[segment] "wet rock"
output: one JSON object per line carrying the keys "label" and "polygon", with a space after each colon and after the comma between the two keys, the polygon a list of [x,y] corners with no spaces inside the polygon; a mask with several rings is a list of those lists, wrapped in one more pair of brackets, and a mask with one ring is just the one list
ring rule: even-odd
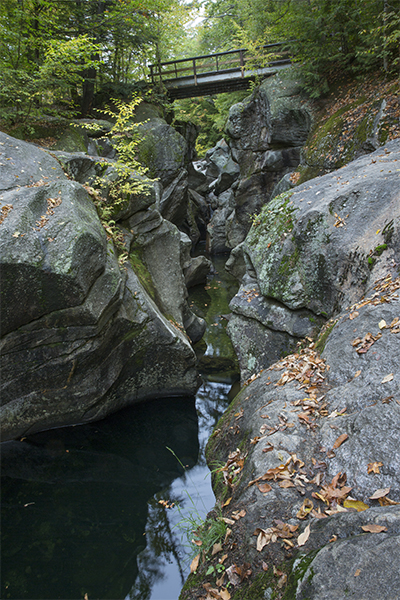
{"label": "wet rock", "polygon": [[[223,509],[223,516],[230,519],[231,535],[222,550],[228,554],[226,562],[240,566],[245,562],[251,565],[251,577],[235,583],[237,597],[246,597],[262,583],[264,598],[280,590],[292,599],[345,597],[348,589],[358,598],[374,597],[377,593],[377,583],[389,578],[388,589],[397,589],[398,575],[395,560],[400,537],[400,479],[398,470],[400,433],[400,408],[396,399],[400,391],[400,373],[397,359],[400,347],[398,325],[400,280],[388,276],[377,281],[374,293],[339,315],[316,346],[325,348],[320,358],[312,347],[288,356],[250,379],[235,399],[208,443],[207,455],[210,461],[223,463],[236,454],[238,463],[232,458],[230,468],[223,469],[230,482],[225,494],[233,499]],[[372,346],[364,351],[353,342],[356,337],[363,339],[371,332],[377,338]],[[223,484],[214,477],[218,501],[225,497]],[[280,572],[275,579],[268,575],[274,568]],[[232,518],[243,508],[245,513],[238,519]],[[236,479],[228,478],[237,466]],[[308,528],[309,534],[299,538]]]}
{"label": "wet rock", "polygon": [[[5,440],[53,427],[99,419],[129,404],[151,398],[193,394],[198,386],[195,355],[185,331],[185,323],[192,337],[197,340],[204,330],[204,323],[190,312],[186,301],[187,293],[181,265],[180,234],[176,226],[163,219],[156,207],[157,185],[151,187],[149,195],[128,199],[119,211],[122,223],[130,229],[121,228],[129,253],[129,261],[120,269],[115,248],[107,238],[89,194],[78,182],[67,179],[57,161],[41,150],[0,133],[2,158],[9,159],[0,180],[2,221],[0,228],[2,295],[2,393],[2,435]],[[93,163],[74,156],[62,158],[68,163],[78,165],[77,174]]]}
{"label": "wet rock", "polygon": [[[379,275],[400,261],[399,195],[394,166],[400,155],[399,142],[391,142],[386,149],[356,160],[337,172],[315,179],[273,199],[254,220],[253,226],[242,245],[247,274],[255,280],[264,302],[279,304],[288,328],[285,333],[292,338],[311,335],[316,327],[366,293]],[[252,295],[245,304],[239,298],[231,303],[236,316],[246,316],[246,329],[251,339],[249,318],[254,320],[255,332],[259,332],[260,324],[271,329],[280,330],[280,318],[274,310],[274,316],[265,320],[258,311],[260,306],[259,296]],[[277,359],[283,346],[277,345],[275,354],[264,346],[271,344],[266,336],[264,345],[252,346],[248,343],[246,352],[241,351],[244,378],[249,376],[248,365],[253,364],[258,369],[267,367],[266,357]],[[301,321],[303,325],[309,322],[309,327],[299,327],[297,317],[302,311],[306,311]],[[288,339],[288,350],[292,345],[293,339]],[[249,354],[251,347],[256,349],[256,354]],[[234,320],[235,326],[240,332],[240,325]],[[249,314],[253,305],[255,313]]]}

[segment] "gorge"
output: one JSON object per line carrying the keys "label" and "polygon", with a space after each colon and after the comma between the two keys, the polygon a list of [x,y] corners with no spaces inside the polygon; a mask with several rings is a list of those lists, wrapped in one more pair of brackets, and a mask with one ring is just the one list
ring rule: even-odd
{"label": "gorge", "polygon": [[[222,382],[205,455],[210,466],[217,505],[205,520],[205,528],[223,522],[224,534],[208,548],[199,531],[198,554],[179,598],[291,598],[378,597],[383,585],[394,599],[400,586],[395,559],[400,545],[400,492],[399,469],[400,404],[399,385],[400,143],[395,130],[391,140],[382,134],[399,119],[384,111],[389,99],[377,98],[360,120],[346,164],[334,163],[332,147],[323,154],[315,106],[304,94],[295,69],[264,81],[246,100],[231,107],[225,137],[199,161],[194,155],[195,127],[189,123],[169,125],[160,107],[142,103],[135,114],[143,136],[137,155],[154,179],[147,193],[128,196],[112,217],[123,237],[128,259],[124,262],[98,217],[91,192],[97,176],[106,177],[108,195],[118,178],[112,149],[102,138],[110,125],[101,121],[97,138],[78,130],[85,151],[76,151],[77,129],[65,132],[58,149],[45,150],[0,132],[2,431],[6,479],[64,481],[59,472],[67,470],[67,479],[57,494],[84,494],[86,480],[101,484],[104,468],[115,477],[116,488],[136,479],[136,454],[148,454],[143,471],[163,462],[144,494],[139,514],[128,514],[107,534],[125,542],[127,555],[134,536],[129,527],[136,518],[144,530],[144,503],[183,472],[179,463],[164,447],[171,445],[182,464],[195,465],[198,452],[196,411],[193,399],[201,384],[199,373]],[[209,257],[228,254],[229,297],[208,326],[228,330],[239,364],[227,342],[216,352],[202,340],[206,327],[208,298],[197,304],[193,298],[216,286],[210,259],[192,252],[201,240]],[[151,590],[99,589],[79,573],[69,597],[152,598]],[[29,571],[22,576],[11,569],[4,582],[3,598],[33,598]],[[139,421],[147,403],[155,417],[156,450],[145,449],[151,421]],[[73,552],[45,533],[41,546],[45,561],[50,561],[55,547]],[[49,430],[73,425],[77,441],[73,448]],[[47,493],[42,490],[32,499],[23,491],[14,501],[23,513]],[[241,390],[226,409],[227,393],[240,372]],[[79,531],[95,532],[89,502]],[[100,559],[106,579],[119,569],[107,555]],[[322,139],[333,138],[344,123],[336,121]],[[63,597],[62,578],[49,593]],[[113,440],[103,456],[101,439],[110,435]],[[79,476],[65,463],[70,457],[79,465]],[[140,441],[127,456],[131,435]],[[99,506],[118,506],[117,496]],[[16,543],[9,552],[18,556],[22,546]],[[16,511],[12,519],[28,524]],[[130,495],[143,494],[135,485]],[[122,449],[115,432],[121,429]]]}

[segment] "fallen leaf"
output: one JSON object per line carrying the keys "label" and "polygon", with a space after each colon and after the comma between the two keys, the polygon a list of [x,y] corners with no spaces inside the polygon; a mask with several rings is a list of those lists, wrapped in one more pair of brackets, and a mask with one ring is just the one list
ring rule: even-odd
{"label": "fallen leaf", "polygon": [[274,446],[269,442],[266,444],[268,445],[263,448],[262,452],[265,453],[272,451],[274,448]]}
{"label": "fallen leaf", "polygon": [[256,547],[259,552],[267,545],[272,541],[273,537],[273,529],[269,528],[265,530],[260,528],[257,528],[254,533],[254,535],[257,535],[257,542]]}
{"label": "fallen leaf", "polygon": [[217,579],[216,580],[216,585],[219,587],[221,587],[223,584],[225,577],[225,573],[222,573],[221,577]]}
{"label": "fallen leaf", "polygon": [[271,485],[270,485],[267,483],[258,483],[257,486],[260,492],[263,493],[267,493],[271,491],[272,489]]}
{"label": "fallen leaf", "polygon": [[343,503],[343,507],[347,508],[354,509],[358,512],[361,512],[366,510],[370,507],[368,505],[361,501],[354,500],[350,500],[346,499]]}
{"label": "fallen leaf", "polygon": [[192,561],[190,567],[190,571],[191,573],[195,573],[198,567],[200,556],[200,554],[199,554],[195,556],[195,557]]}
{"label": "fallen leaf", "polygon": [[312,501],[308,498],[305,498],[301,507],[297,513],[296,517],[300,519],[305,519],[310,511],[312,510],[314,505]]}
{"label": "fallen leaf", "polygon": [[377,474],[381,474],[379,468],[384,465],[383,464],[382,462],[371,462],[373,463],[368,463],[367,468],[367,473],[369,474],[373,473]]}
{"label": "fallen leaf", "polygon": [[329,544],[330,543],[337,541],[337,535],[333,535],[329,540]]}
{"label": "fallen leaf", "polygon": [[360,527],[364,530],[362,531],[373,533],[379,533],[385,531],[387,531],[387,527],[378,525],[376,524],[368,524]]}
{"label": "fallen leaf", "polygon": [[220,598],[223,600],[230,600],[231,596],[229,592],[226,588],[222,588],[220,592]]}
{"label": "fallen leaf", "polygon": [[234,511],[231,516],[233,520],[234,519],[236,521],[245,516],[246,515],[246,511],[243,509],[240,511]]}
{"label": "fallen leaf", "polygon": [[383,318],[379,323],[378,325],[379,329],[382,329],[387,328],[387,325],[385,320]]}
{"label": "fallen leaf", "polygon": [[278,483],[279,487],[284,488],[282,489],[293,487],[295,487],[295,485],[292,481],[288,480],[283,480]]}
{"label": "fallen leaf", "polygon": [[396,505],[400,504],[399,502],[396,502],[392,500],[387,497],[383,497],[378,499],[379,504],[382,506]]}
{"label": "fallen leaf", "polygon": [[241,581],[239,576],[238,573],[237,565],[236,564],[232,564],[226,571],[226,573],[228,577],[230,583],[235,586],[240,584]]}
{"label": "fallen leaf", "polygon": [[356,372],[354,376],[354,378],[358,377],[361,373],[363,371],[359,370],[357,371]]}
{"label": "fallen leaf", "polygon": [[357,569],[354,574],[354,577],[356,577],[360,575],[361,571],[360,569]]}
{"label": "fallen leaf", "polygon": [[230,503],[232,499],[232,497],[228,498],[224,503],[223,506],[228,506]]}
{"label": "fallen leaf", "polygon": [[268,571],[269,567],[267,563],[264,561],[262,561],[262,567],[264,571]]}
{"label": "fallen leaf", "polygon": [[302,534],[301,533],[297,539],[297,543],[299,547],[303,546],[307,541],[310,535],[310,524],[308,524]]}
{"label": "fallen leaf", "polygon": [[359,316],[359,313],[356,311],[354,311],[349,314],[350,321],[351,320],[352,320],[358,316]]}
{"label": "fallen leaf", "polygon": [[282,589],[285,584],[286,584],[287,580],[287,574],[283,572],[278,581],[277,586],[278,589]]}
{"label": "fallen leaf", "polygon": [[348,439],[348,434],[344,433],[338,437],[333,445],[333,449],[336,449],[340,447],[344,441]]}
{"label": "fallen leaf", "polygon": [[212,553],[212,557],[213,556],[219,552],[223,549],[221,544],[219,543],[217,543],[213,545]]}
{"label": "fallen leaf", "polygon": [[383,384],[393,380],[393,373],[390,374],[384,377],[382,381],[380,382]]}
{"label": "fallen leaf", "polygon": [[369,499],[373,500],[381,498],[387,495],[390,491],[390,487],[386,488],[384,488],[376,490],[374,493]]}
{"label": "fallen leaf", "polygon": [[201,546],[203,542],[200,540],[198,540],[192,539],[191,542],[192,543],[195,545],[199,546],[199,547]]}

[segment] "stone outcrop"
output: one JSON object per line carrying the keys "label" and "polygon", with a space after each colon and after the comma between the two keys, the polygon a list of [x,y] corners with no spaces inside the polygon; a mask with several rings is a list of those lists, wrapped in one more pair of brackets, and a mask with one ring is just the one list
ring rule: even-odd
{"label": "stone outcrop", "polygon": [[[300,85],[292,71],[288,70],[284,75],[277,75],[266,81],[245,100],[231,107],[226,128],[226,140],[220,140],[216,146],[207,152],[203,160],[196,162],[196,171],[189,174],[189,184],[206,199],[212,211],[207,227],[207,249],[212,254],[226,253],[243,242],[251,225],[251,219],[276,192],[278,183],[299,165],[301,149],[307,139],[312,121],[312,112],[309,104],[303,100]],[[287,187],[293,186],[288,178]]]}
{"label": "stone outcrop", "polygon": [[[207,458],[212,471],[218,509],[209,515],[209,523],[222,516],[230,530],[188,580],[179,598],[185,600],[196,596],[200,586],[213,590],[213,597],[227,597],[226,585],[231,598],[272,598],[306,600],[353,597],[360,600],[373,597],[397,598],[400,583],[397,560],[400,544],[400,374],[398,357],[400,350],[400,243],[399,180],[400,140],[396,141],[334,173],[312,180],[266,206],[243,243],[247,271],[238,295],[231,301],[237,326],[236,348],[245,349],[241,376],[249,378],[218,424],[207,446]],[[270,335],[304,336],[310,316],[328,319],[315,341],[306,340],[293,352],[271,365]],[[272,338],[272,344],[279,344],[279,338]]]}
{"label": "stone outcrop", "polygon": [[[26,433],[57,426],[98,419],[128,404],[151,398],[193,394],[197,388],[195,355],[187,336],[195,341],[201,337],[205,324],[191,313],[186,301],[187,293],[182,267],[181,236],[176,226],[162,218],[157,208],[161,188],[156,182],[147,195],[129,197],[115,215],[128,252],[128,260],[121,269],[113,243],[108,240],[90,196],[81,184],[95,177],[97,167],[95,159],[81,154],[58,154],[58,158],[77,181],[67,178],[57,160],[38,148],[0,133],[0,195],[2,222],[0,228],[1,265],[2,439],[16,438]],[[111,180],[114,167],[109,163]]]}
{"label": "stone outcrop", "polygon": [[[358,159],[340,170],[312,180],[272,200],[255,219],[252,227],[241,248],[246,265],[246,275],[238,294],[231,303],[233,314],[228,329],[241,360],[242,380],[246,379],[280,357],[283,350],[291,351],[299,338],[312,335],[322,323],[367,293],[374,281],[391,266],[400,263],[400,202],[397,166],[400,156],[400,143],[394,140],[383,149]],[[229,268],[235,268],[233,259]]]}

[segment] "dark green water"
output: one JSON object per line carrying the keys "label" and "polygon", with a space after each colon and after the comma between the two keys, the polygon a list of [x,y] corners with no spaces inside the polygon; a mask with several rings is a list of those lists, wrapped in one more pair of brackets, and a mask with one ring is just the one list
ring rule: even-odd
{"label": "dark green water", "polygon": [[[99,599],[176,600],[191,563],[182,526],[188,518],[203,517],[215,504],[203,450],[214,425],[227,406],[229,393],[238,371],[232,348],[225,332],[226,321],[220,315],[228,312],[228,303],[238,286],[224,271],[224,260],[216,260],[216,272],[209,279],[207,287],[196,287],[189,296],[194,310],[208,320],[208,328],[199,352],[204,381],[195,398],[166,399],[133,406],[94,424],[58,429],[34,435],[21,442],[8,442],[1,445],[2,469],[1,492],[1,598],[32,600],[73,599]],[[159,500],[176,504],[169,509]]]}

